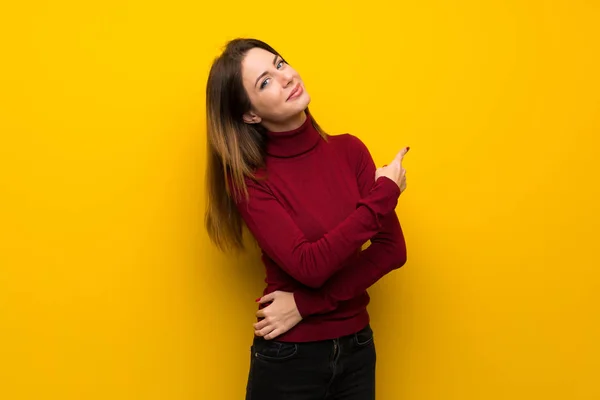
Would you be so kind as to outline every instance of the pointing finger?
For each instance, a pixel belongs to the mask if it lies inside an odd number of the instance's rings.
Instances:
[[[405,155],[410,149],[410,147],[405,147],[399,152],[398,153],[395,158],[394,161],[396,161],[401,164]]]

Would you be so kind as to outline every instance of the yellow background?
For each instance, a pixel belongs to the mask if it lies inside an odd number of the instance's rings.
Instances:
[[[242,399],[244,394],[256,298],[262,289],[262,268],[256,252],[238,256],[222,255],[210,244],[203,227],[205,131],[204,92],[208,67],[227,39],[250,35],[270,42],[300,71],[312,96],[312,112],[329,133],[353,132],[367,144],[379,165],[388,162],[402,145],[413,148],[406,158],[409,185],[398,206],[409,249],[409,263],[373,287],[371,311],[378,349],[378,399],[407,399],[600,399],[599,216],[600,200],[598,154],[600,123],[600,7],[596,1],[388,1],[219,2],[69,1],[12,2],[0,10],[1,63],[0,86],[0,399],[39,399]]]

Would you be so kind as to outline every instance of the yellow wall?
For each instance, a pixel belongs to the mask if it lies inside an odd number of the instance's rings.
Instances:
[[[594,1],[464,1],[360,2],[336,1],[270,2],[222,1],[203,6],[201,1],[94,1],[34,1],[4,5],[0,14],[1,55],[0,93],[0,399],[242,399],[245,384],[256,297],[262,288],[262,271],[256,253],[237,257],[221,255],[209,243],[202,225],[204,201],[204,87],[210,62],[227,39],[244,35],[262,38],[281,51],[302,74],[313,97],[312,109],[324,128],[333,133],[352,132],[366,142],[379,165],[388,161],[402,145],[413,148],[406,159],[409,187],[398,208],[409,246],[409,264],[371,289],[373,325],[378,339],[378,399],[512,399],[599,399],[600,337],[598,236],[600,199],[598,153],[600,126],[600,7]]]

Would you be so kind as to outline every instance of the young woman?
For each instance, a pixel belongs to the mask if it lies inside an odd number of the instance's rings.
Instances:
[[[402,230],[395,211],[398,199],[406,186],[405,171],[400,163],[409,148],[403,148],[389,165],[377,169],[368,150],[358,138],[349,134],[331,135],[324,133],[308,110],[310,97],[299,74],[269,45],[256,39],[234,39],[213,63],[207,85],[208,164],[207,168],[208,200],[206,223],[210,238],[222,249],[242,248],[242,228],[245,224],[262,250],[262,259],[266,269],[266,285],[257,314],[246,398],[254,400],[309,400],[326,399],[369,400],[375,398],[375,375],[376,353],[367,310],[369,299],[366,289],[388,273],[406,263],[406,248]],[[365,251],[362,245],[370,241]]]

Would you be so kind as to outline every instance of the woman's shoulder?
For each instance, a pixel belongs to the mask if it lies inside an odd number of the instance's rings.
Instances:
[[[350,153],[359,155],[368,153],[368,149],[364,143],[359,137],[354,135],[350,133],[344,133],[340,134],[334,135],[329,135],[328,141],[331,145],[337,149],[341,150],[346,153]]]
[[[268,189],[268,175],[265,167],[260,167],[258,168],[254,168],[248,173],[241,174],[240,178],[236,179],[230,171],[227,174],[227,183],[231,192],[235,198],[239,198],[241,194],[245,192],[245,191],[252,192],[256,190],[263,191]]]

